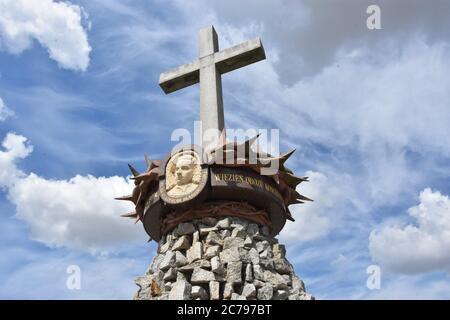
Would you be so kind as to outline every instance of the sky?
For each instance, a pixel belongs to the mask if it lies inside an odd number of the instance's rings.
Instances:
[[[297,149],[286,164],[299,175],[311,178],[297,190],[315,201],[291,207],[296,222],[287,222],[278,239],[287,245],[287,257],[316,299],[450,299],[450,19],[450,1],[426,0],[265,1],[97,0],[0,0],[0,253],[0,299],[131,299],[137,290],[134,279],[145,272],[155,254],[156,242],[149,242],[142,226],[119,216],[133,209],[131,205],[113,200],[132,191],[127,162],[144,171],[144,154],[161,160],[175,144],[170,135],[177,128],[193,129],[193,123],[200,117],[198,84],[166,96],[158,86],[159,73],[197,58],[199,28],[214,24],[222,49],[260,36],[268,59],[222,76],[226,127],[253,129],[279,129],[280,152]],[[380,7],[381,29],[367,29],[367,7],[373,3]],[[80,268],[80,287],[74,289],[67,285],[72,265]],[[379,271],[379,286],[368,286],[374,269]]]

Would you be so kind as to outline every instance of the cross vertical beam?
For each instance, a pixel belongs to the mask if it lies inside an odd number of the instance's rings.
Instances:
[[[222,92],[221,75],[214,62],[214,54],[219,51],[217,34],[213,27],[211,26],[200,30],[199,52],[200,60],[200,80],[200,116],[203,134],[209,132],[212,136],[212,140],[214,140],[214,135],[219,135],[224,127],[224,122],[223,99]],[[212,130],[220,131],[215,133]]]
[[[200,117],[202,130],[201,135],[202,146],[205,147],[210,143],[214,143],[218,140],[220,132],[224,129],[224,117],[221,74],[229,72],[261,60],[265,59],[265,51],[259,38],[245,42],[227,49],[219,51],[218,38],[213,26],[200,29],[199,54],[199,58],[187,64],[182,65],[174,69],[161,73],[159,83],[164,92],[167,94],[200,82]]]

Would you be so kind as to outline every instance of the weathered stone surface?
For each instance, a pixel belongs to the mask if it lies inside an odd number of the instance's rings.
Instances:
[[[232,293],[231,296],[231,300],[245,300],[247,299],[243,296],[236,293]]]
[[[234,238],[238,237],[244,239],[247,235],[247,233],[243,227],[242,226],[240,227],[236,227],[232,230],[231,237]]]
[[[231,296],[234,291],[233,289],[233,285],[230,283],[225,283],[224,287],[223,298],[224,299],[231,299]]]
[[[160,288],[162,288],[164,283],[164,279],[163,281],[164,276],[164,272],[162,270],[158,270],[156,273],[152,274],[151,278],[150,276],[152,282],[155,283],[157,283]]]
[[[286,255],[286,250],[284,245],[278,244],[274,244],[273,247],[273,255],[275,259],[284,259]]]
[[[274,269],[281,274],[287,274],[291,273],[291,267],[289,263],[284,259],[275,259],[274,261],[273,259],[274,265]]]
[[[165,255],[163,259],[159,265],[159,269],[163,271],[165,271],[167,270],[175,265],[175,255],[172,251],[168,251]]]
[[[264,240],[262,241],[258,241],[256,244],[256,248],[258,252],[259,253],[260,253],[267,249],[270,245],[268,242],[269,241]]]
[[[220,298],[220,283],[217,281],[211,281],[210,283],[209,281],[210,299],[211,300],[219,300]]]
[[[200,267],[204,269],[210,270],[211,269],[211,265],[210,261],[206,260],[201,260],[200,263]]]
[[[166,282],[173,281],[171,280],[176,280],[177,274],[177,272],[175,268],[170,268],[165,274],[163,280]]]
[[[152,297],[156,297],[160,296],[162,292],[162,288],[164,287],[164,284],[158,284],[158,282],[153,279],[152,279],[150,287],[150,293]]]
[[[223,248],[224,250],[232,248],[243,248],[244,244],[244,239],[240,238],[232,237],[228,237],[223,240]]]
[[[209,259],[215,256],[218,256],[220,251],[220,246],[218,245],[214,245],[216,246],[212,246],[208,247],[204,255],[205,260],[206,259]]]
[[[292,286],[291,275],[289,274],[282,274],[282,276],[285,280],[288,286],[290,287]],[[292,271],[293,273],[293,268]]]
[[[292,266],[285,258],[285,247],[272,237],[262,235],[260,226],[247,222],[241,223],[241,219],[208,219],[203,218],[176,227],[173,232],[163,237],[159,244],[159,253],[153,260],[151,265],[143,277],[136,279],[136,284],[140,287],[134,299],[166,300],[171,299],[193,299],[197,300],[214,299],[234,299],[263,300],[267,299],[288,300],[314,299],[312,295],[306,294],[303,282],[296,276]]]
[[[191,288],[192,288],[190,283],[186,281],[177,281],[173,285],[168,297],[170,301],[171,300],[189,300],[191,297]]]
[[[249,256],[250,260],[253,265],[258,265],[260,263],[260,259],[258,251],[254,248],[250,248],[249,252]]]
[[[221,239],[225,239],[226,238],[231,237],[231,231],[227,229],[223,230],[220,233]]]
[[[230,218],[226,217],[228,218],[224,218],[220,220],[219,220],[215,226],[220,229],[226,229],[230,228],[231,222]]]
[[[172,290],[173,283],[171,282],[166,282],[164,285],[164,291],[170,292],[171,288]]]
[[[286,300],[288,297],[288,291],[284,290],[277,290],[273,296],[273,300]]]
[[[253,274],[255,279],[262,281],[264,281],[264,274],[262,269],[260,265],[259,264],[255,264],[254,266],[253,264]]]
[[[149,273],[153,273],[157,272],[160,268],[159,266],[160,264],[164,259],[165,255],[161,254],[159,254],[153,258],[152,263],[150,268],[151,269],[146,272]]]
[[[176,282],[177,281],[186,281],[186,277],[183,273],[178,271],[177,274]]]
[[[264,286],[265,284],[265,283],[259,280],[255,279],[253,282],[253,283],[255,286],[255,287],[259,289],[260,288]]]
[[[270,284],[276,289],[287,289],[287,284],[284,278],[279,274],[278,273],[267,270],[265,271],[264,272],[264,280],[265,282]]]
[[[240,259],[243,263],[250,263],[251,261],[250,257],[249,250],[245,248],[240,248],[242,247],[238,248],[239,255]]]
[[[180,223],[177,228],[174,230],[173,235],[177,237],[188,234],[191,234],[195,232],[195,228],[193,224],[191,223]]]
[[[214,227],[210,227],[206,228],[200,228],[199,233],[200,231],[200,236],[203,237],[207,235],[211,232],[214,232],[218,231],[218,228]]]
[[[194,244],[195,243],[199,241],[200,241],[200,235],[198,230],[194,232],[192,237],[193,237],[192,243]]]
[[[191,272],[197,267],[200,267],[200,261],[195,261],[195,262],[188,264],[182,267],[178,268],[178,271],[184,274]]]
[[[227,281],[226,280],[224,276],[224,273],[218,273],[214,275],[216,276],[215,277],[216,281],[223,282]]]
[[[247,299],[250,298],[256,297],[256,287],[252,284],[246,283],[248,284],[245,284],[243,289],[242,292],[242,296],[246,297]]]
[[[226,281],[230,283],[237,284],[243,283],[242,282],[242,262],[240,261],[232,261],[234,262],[229,262],[227,266],[226,277]]]
[[[253,237],[255,235],[259,233],[259,228],[257,224],[251,223],[247,226],[247,228],[246,229],[249,236]]]
[[[302,292],[299,297],[299,300],[315,300],[315,299],[311,294],[304,292]]]
[[[170,248],[172,244],[172,240],[170,240],[168,241],[163,244],[159,246],[158,252],[161,254],[166,253]]]
[[[176,240],[172,248],[172,251],[183,250],[189,249],[191,245],[189,237],[186,235],[184,235],[182,236]]]
[[[240,218],[234,217],[232,219],[231,228],[239,227],[247,228],[247,227],[249,223],[248,221]]]
[[[175,253],[175,266],[177,267],[181,267],[187,264],[187,258],[181,252],[177,251]]]
[[[273,296],[273,290],[272,286],[268,285],[266,285],[257,290],[257,299],[260,300],[271,300]]]
[[[210,299],[209,298],[209,296],[207,292],[203,287],[197,286],[192,286],[192,288],[191,295],[193,299],[197,299],[198,298],[202,300]]]
[[[264,268],[269,270],[273,270],[274,268],[274,263],[272,259],[268,258],[266,260],[266,258],[264,259],[260,259],[260,265]]]
[[[142,289],[144,289],[150,286],[150,278],[145,276],[141,277],[139,277],[135,279],[135,284],[139,286]]]
[[[305,290],[305,286],[303,281],[296,276],[294,275],[292,275],[291,280],[292,281],[292,285],[293,289],[296,289],[300,291],[300,292],[304,292]]]
[[[217,219],[213,217],[206,217],[201,219],[201,223],[202,223],[208,226],[212,227],[216,225],[217,223]]]
[[[245,272],[245,281],[247,282],[251,282],[253,281],[253,277],[252,268],[253,270],[251,263],[249,263],[246,265]]]
[[[169,300],[169,294],[167,293],[163,293],[159,296],[154,298],[156,300]]]
[[[187,251],[187,257],[188,263],[191,263],[202,258],[202,252],[203,246],[202,242],[195,242]]]
[[[221,252],[220,252],[219,256],[222,263],[229,263],[237,261],[240,261],[240,255],[239,248],[237,247],[231,247],[233,248],[226,249]]]
[[[222,263],[221,264],[220,259],[218,256],[214,256],[216,257],[211,258],[210,263],[211,261],[211,271],[212,271],[217,274],[222,275],[224,271],[224,269]]]
[[[217,232],[213,231],[211,232],[209,232],[206,238],[206,243],[209,245],[220,245],[220,247],[223,243],[223,241],[222,239],[218,234]]]
[[[211,281],[215,281],[215,277],[213,272],[211,271],[205,270],[199,267],[195,267],[197,268],[194,268],[191,279],[191,283],[194,284],[200,284],[207,283]]]
[[[253,246],[253,242],[251,238],[248,236],[246,236],[244,243],[244,247],[247,248],[251,248]]]
[[[271,259],[273,257],[272,252],[270,249],[270,247],[268,247],[268,248],[264,250],[261,252],[260,253],[260,258],[263,259]]]

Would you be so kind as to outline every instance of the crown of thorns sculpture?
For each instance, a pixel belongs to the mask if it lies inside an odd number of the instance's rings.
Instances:
[[[290,212],[288,207],[293,204],[300,204],[306,201],[314,201],[296,191],[296,187],[301,183],[308,180],[308,177],[303,177],[295,176],[292,171],[285,166],[285,162],[295,151],[295,149],[277,157],[274,157],[269,154],[262,152],[257,144],[254,151],[252,147],[259,136],[258,135],[242,143],[234,142],[226,142],[225,134],[223,132],[217,146],[205,151],[208,165],[216,165],[226,167],[247,168],[272,178],[276,183],[277,188],[281,195],[285,206],[287,220],[295,221]],[[147,155],[145,155],[145,160],[147,167],[145,173],[140,173],[128,163],[135,185],[132,194],[116,198],[118,200],[132,201],[135,206],[135,211],[121,215],[123,217],[136,218],[136,222],[143,221],[145,204],[147,200],[151,196],[158,191],[159,176],[160,168],[162,162],[159,160],[151,161]],[[264,174],[263,170],[268,168],[275,168],[275,170],[269,174]]]

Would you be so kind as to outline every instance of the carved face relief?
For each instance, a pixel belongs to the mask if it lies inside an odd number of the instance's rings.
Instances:
[[[201,173],[201,167],[199,163],[198,156],[192,151],[184,151],[173,156],[168,163],[166,169],[166,190],[168,195],[175,198],[184,196],[189,194],[195,190],[199,184]]]
[[[175,170],[176,178],[177,185],[185,185],[189,183],[191,183],[193,176],[194,172],[195,160],[192,156],[188,155],[178,157],[178,161],[176,162],[176,166]]]

